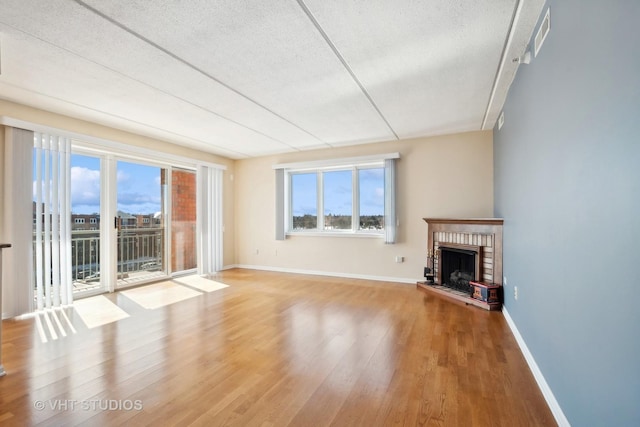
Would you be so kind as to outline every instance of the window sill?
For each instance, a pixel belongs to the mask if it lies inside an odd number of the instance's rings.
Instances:
[[[324,237],[345,237],[368,238],[384,238],[384,232],[380,233],[380,232],[375,233],[371,232],[360,232],[346,231],[342,232],[326,231],[327,232],[319,231],[293,231],[288,233],[287,231],[286,236],[301,236]]]

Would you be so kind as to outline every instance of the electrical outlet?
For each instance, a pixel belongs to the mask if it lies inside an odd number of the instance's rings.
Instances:
[[[255,249],[255,255],[258,255],[259,253],[259,249]]]
[[[404,261],[404,257],[402,256],[396,256],[395,258],[395,262],[398,263],[403,263]]]
[[[518,300],[518,288],[516,285],[514,288],[514,299],[517,300]]]

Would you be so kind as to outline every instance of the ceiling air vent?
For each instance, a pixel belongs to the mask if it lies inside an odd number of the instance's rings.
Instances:
[[[534,44],[534,54],[536,57],[538,53],[549,32],[550,28],[550,9],[548,8],[543,19],[541,24],[535,37]]]

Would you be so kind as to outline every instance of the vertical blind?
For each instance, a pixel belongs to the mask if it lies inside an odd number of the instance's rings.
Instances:
[[[67,305],[72,303],[71,247],[70,158],[70,140],[67,138],[35,132],[34,137],[34,229],[34,274],[37,310]]]
[[[397,236],[396,198],[396,159],[385,159],[385,177],[384,181],[385,185],[384,193],[385,201],[384,205],[385,223],[384,232],[385,230],[385,243],[390,244],[395,244]]]
[[[216,272],[222,270],[223,264],[223,170],[218,168],[204,166],[199,167],[198,192],[197,198],[198,208],[198,217],[197,225],[199,229],[198,235],[200,236],[198,243],[199,251],[199,274],[207,274]]]
[[[285,176],[284,169],[280,168],[275,170],[276,178],[276,216],[275,214],[276,222],[276,240],[285,240],[286,235],[285,224]]]

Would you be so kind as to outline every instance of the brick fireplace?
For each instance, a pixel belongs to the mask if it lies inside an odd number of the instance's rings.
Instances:
[[[490,286],[502,286],[502,232],[503,220],[498,218],[451,219],[443,218],[423,218],[428,227],[427,252],[426,266],[431,269],[434,279],[434,283],[418,282],[419,288],[437,292],[486,309],[497,309],[495,305],[491,305],[473,298],[473,283]]]

